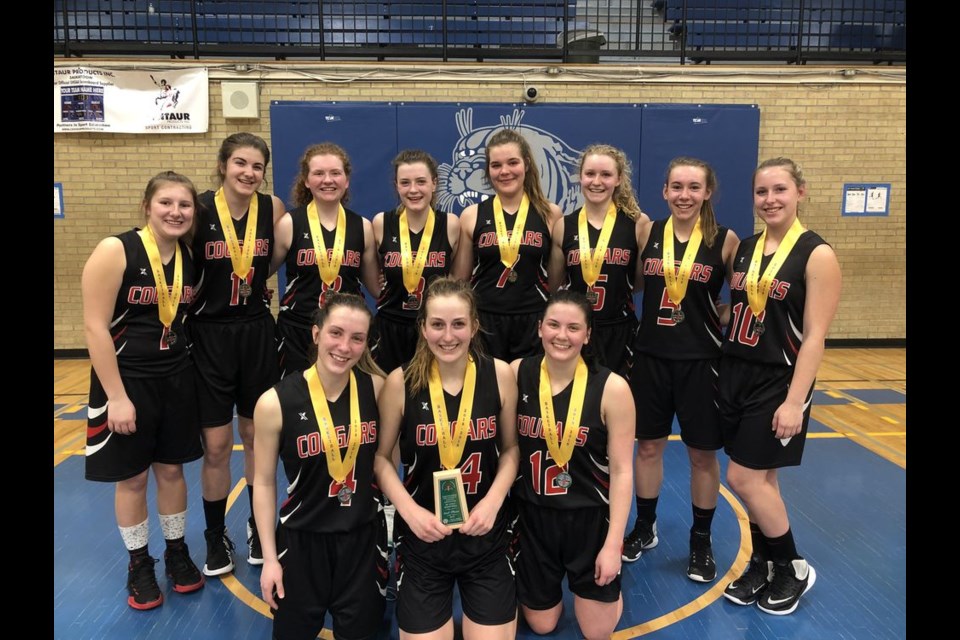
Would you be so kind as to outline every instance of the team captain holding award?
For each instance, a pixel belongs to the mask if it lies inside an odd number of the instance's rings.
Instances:
[[[398,510],[394,534],[398,561],[397,589],[397,618],[402,637],[453,638],[453,585],[459,586],[463,613],[462,633],[466,640],[515,638],[517,603],[513,569],[507,555],[509,517],[506,499],[518,468],[516,425],[516,381],[507,363],[483,355],[477,339],[479,322],[474,294],[467,283],[446,276],[431,281],[418,316],[420,334],[413,360],[389,374],[379,399],[380,425],[375,471],[380,488]],[[398,440],[405,474],[402,483],[391,456]],[[438,510],[450,521],[445,525]]]

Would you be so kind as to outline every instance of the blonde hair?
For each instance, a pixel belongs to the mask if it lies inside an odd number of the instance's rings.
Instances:
[[[531,147],[524,137],[518,131],[511,129],[501,129],[492,135],[487,142],[486,149],[485,177],[488,184],[492,184],[489,171],[490,153],[491,148],[513,143],[517,145],[525,167],[523,189],[533,207],[548,226],[550,219],[550,203],[543,191],[537,166],[534,161]]]
[[[716,191],[718,184],[716,175],[712,167],[705,161],[692,157],[680,156],[672,160],[668,165],[665,176],[665,187],[668,187],[672,171],[676,168],[682,166],[687,166],[701,169],[705,176],[705,188],[711,192],[711,198]],[[712,199],[705,199],[702,203],[700,214],[700,220],[702,237],[705,244],[712,248],[719,231],[715,213],[712,204]]]
[[[631,219],[636,220],[642,212],[636,200],[631,180],[632,170],[630,161],[622,150],[607,144],[596,143],[590,145],[582,152],[578,164],[578,172],[582,174],[583,166],[586,158],[591,155],[603,155],[612,158],[615,162],[620,180],[620,184],[614,189],[613,200],[614,205]]]
[[[340,159],[343,165],[344,173],[349,180],[351,173],[352,167],[349,157],[343,148],[333,142],[321,142],[307,148],[299,161],[299,171],[291,188],[291,199],[295,207],[301,207],[306,205],[314,198],[305,183],[310,171],[309,164],[312,158],[319,155],[331,155]],[[341,199],[341,204],[346,204],[350,198],[349,187],[344,193]]]
[[[358,310],[364,313],[372,326],[373,316],[364,299],[356,294],[337,292],[331,294],[327,297],[324,305],[316,310],[312,316],[312,322],[317,328],[322,328],[331,311],[337,307],[343,306],[354,310]],[[364,349],[356,367],[365,373],[382,377],[387,375],[374,361],[368,345]],[[310,363],[317,363],[317,344],[311,343],[309,354]]]
[[[431,300],[438,297],[455,296],[466,302],[468,306],[470,320],[474,326],[479,327],[479,318],[475,293],[467,282],[448,276],[442,276],[432,280],[428,286],[417,316],[417,325],[420,330],[414,355],[404,372],[404,381],[412,395],[428,388],[431,365],[436,360],[423,335],[427,314],[427,308]],[[476,360],[485,355],[482,344],[475,333],[469,347],[469,352]]]

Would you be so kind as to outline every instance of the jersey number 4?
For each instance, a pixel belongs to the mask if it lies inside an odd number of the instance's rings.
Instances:
[[[327,497],[334,498],[338,497],[340,489],[345,486],[349,488],[351,492],[351,496],[355,494],[357,484],[354,475],[354,469],[351,469],[347,476],[345,478],[343,484],[331,479]],[[351,506],[352,498],[346,502],[340,502],[340,507],[347,507]]]

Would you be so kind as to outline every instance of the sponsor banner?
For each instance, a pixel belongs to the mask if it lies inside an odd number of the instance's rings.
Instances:
[[[209,98],[207,69],[168,71],[111,70],[92,67],[54,67],[54,132],[159,133],[202,133],[208,131]]]

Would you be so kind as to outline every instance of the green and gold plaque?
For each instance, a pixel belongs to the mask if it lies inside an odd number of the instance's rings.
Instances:
[[[433,472],[435,513],[443,524],[456,530],[465,523],[469,515],[460,468]]]

